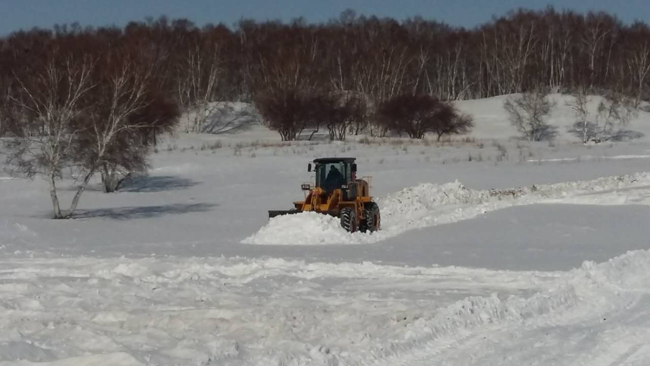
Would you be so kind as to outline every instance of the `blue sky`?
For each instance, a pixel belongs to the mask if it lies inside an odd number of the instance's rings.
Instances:
[[[36,26],[49,28],[56,24],[78,22],[84,25],[122,25],[131,20],[142,20],[148,16],[156,17],[166,15],[171,18],[186,17],[200,25],[210,22],[231,25],[242,17],[258,19],[289,19],[302,16],[309,21],[320,22],[337,16],[348,7],[362,14],[388,16],[399,19],[417,15],[427,18],[434,18],[453,25],[469,27],[488,21],[494,15],[501,15],[513,8],[522,7],[539,9],[551,4],[557,9],[569,8],[584,12],[590,10],[603,10],[615,14],[625,22],[640,20],[650,23],[650,0],[575,0],[553,1],[521,0],[0,0],[0,34]]]

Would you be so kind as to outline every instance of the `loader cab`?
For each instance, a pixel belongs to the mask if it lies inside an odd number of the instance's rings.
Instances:
[[[316,187],[320,187],[327,192],[331,192],[337,189],[342,189],[347,190],[353,186],[352,184],[356,178],[356,169],[355,158],[322,158],[314,160],[314,170],[316,177]],[[311,163],[308,168],[311,172]]]

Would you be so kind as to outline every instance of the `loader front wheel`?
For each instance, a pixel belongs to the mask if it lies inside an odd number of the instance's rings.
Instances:
[[[380,213],[379,206],[375,202],[371,202],[366,204],[364,208],[365,212],[365,219],[362,225],[362,232],[373,232],[378,230],[380,226]]]
[[[341,226],[347,231],[351,233],[355,232],[357,228],[357,223],[355,210],[351,208],[343,208],[340,214],[340,218]]]

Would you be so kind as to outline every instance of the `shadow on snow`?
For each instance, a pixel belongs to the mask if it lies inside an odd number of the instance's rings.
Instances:
[[[128,179],[119,190],[121,192],[158,192],[183,189],[186,189],[201,183],[185,178],[181,178],[173,176],[136,176]]]
[[[78,210],[74,217],[78,219],[97,218],[107,218],[117,220],[124,220],[150,218],[158,217],[168,215],[174,215],[198,212],[206,212],[217,206],[216,204],[200,203],[194,204],[174,204],[134,207],[124,207],[100,209]]]

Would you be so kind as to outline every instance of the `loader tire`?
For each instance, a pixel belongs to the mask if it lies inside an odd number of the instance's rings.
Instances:
[[[373,232],[378,230],[380,226],[380,221],[381,219],[379,206],[374,202],[369,202],[364,207],[366,219],[364,221],[362,225],[361,231],[366,232]]]
[[[351,233],[355,232],[357,228],[356,214],[353,208],[342,208],[340,215],[340,222],[342,227],[347,231]]]

